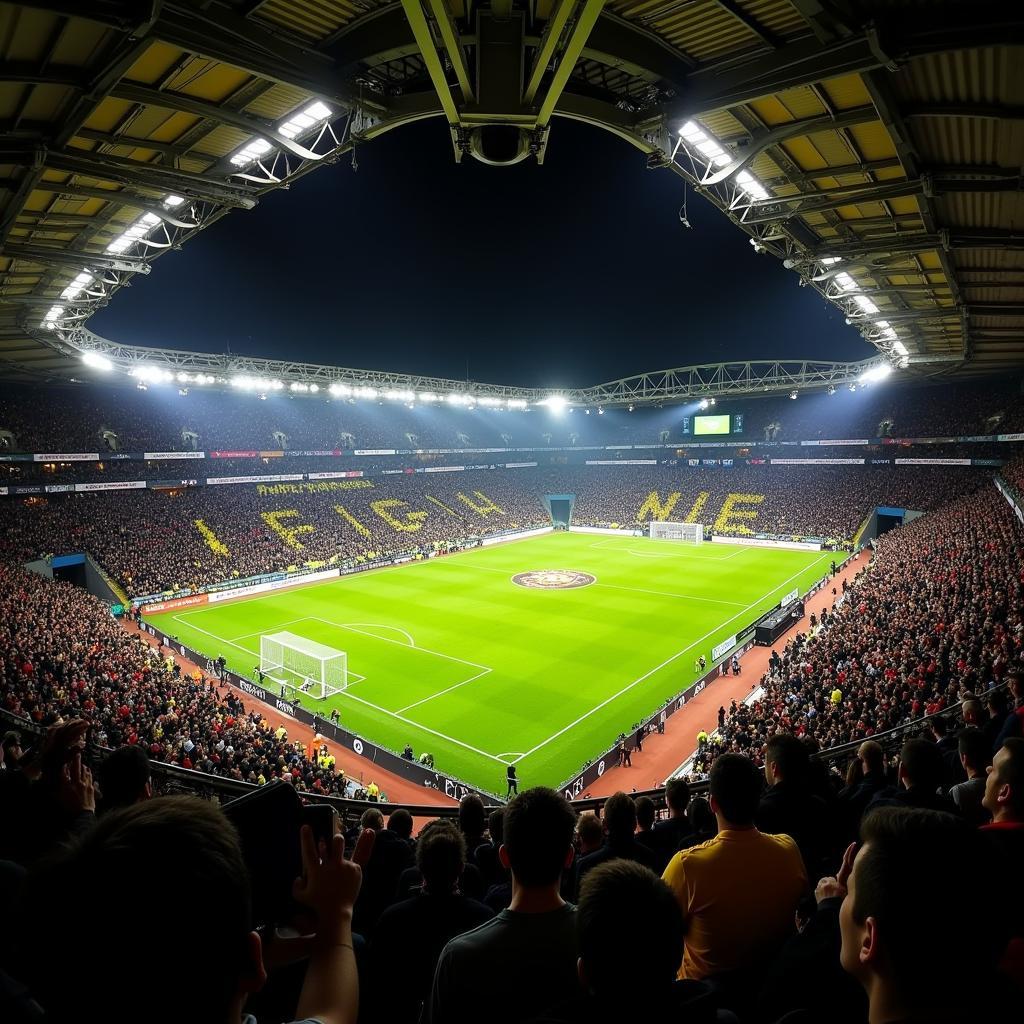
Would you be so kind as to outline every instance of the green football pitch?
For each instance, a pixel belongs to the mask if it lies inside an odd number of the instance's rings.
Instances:
[[[506,764],[515,762],[522,786],[561,784],[633,726],[697,680],[696,659],[746,626],[795,587],[803,592],[824,575],[834,554],[707,543],[699,546],[644,538],[554,533],[446,557],[347,576],[330,582],[193,610],[150,616],[153,625],[208,656],[224,655],[230,668],[252,679],[262,635],[283,630],[348,653],[349,687],[325,700],[301,699],[324,716],[337,707],[343,727],[395,751],[411,743],[416,753],[432,752],[437,769],[477,787],[503,795]],[[567,589],[526,588],[512,581],[520,573],[569,570],[594,576],[594,583]]]

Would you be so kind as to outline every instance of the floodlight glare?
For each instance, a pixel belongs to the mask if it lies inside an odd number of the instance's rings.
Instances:
[[[893,342],[893,347],[897,354],[903,357],[909,356],[909,351],[903,342],[897,339]]]
[[[703,410],[707,409],[709,405],[708,399],[702,399],[699,404],[699,409]]]
[[[799,394],[797,390],[790,391],[789,398],[792,400],[796,400]]]
[[[91,352],[85,352],[82,356],[82,360],[87,366],[104,371],[108,371],[112,369],[113,365],[111,361],[105,357],[97,353]]]
[[[551,395],[541,401],[540,404],[546,405],[553,415],[561,415],[564,411],[568,403],[565,397],[561,395]]]
[[[862,384],[867,384],[879,382],[887,378],[892,372],[892,367],[887,364],[880,364],[866,371],[860,376],[859,381]]]

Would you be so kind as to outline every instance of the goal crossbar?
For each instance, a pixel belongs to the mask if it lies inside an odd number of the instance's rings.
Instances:
[[[704,542],[704,524],[696,523],[652,520],[649,525],[649,536],[654,539],[664,539],[699,544]]]
[[[287,631],[272,633],[260,637],[260,671],[269,678],[282,685],[321,699],[346,688],[348,684],[347,653]]]

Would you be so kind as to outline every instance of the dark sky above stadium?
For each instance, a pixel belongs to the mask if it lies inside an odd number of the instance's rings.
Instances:
[[[347,158],[261,200],[254,211],[233,213],[159,261],[148,278],[138,277],[89,323],[96,332],[123,342],[317,362],[533,386],[580,386],[669,366],[747,358],[863,358],[874,353],[838,311],[769,256],[760,256],[722,214],[691,192],[688,212],[691,231],[678,222],[683,182],[668,172],[647,171],[643,154],[603,131],[556,120],[545,163],[491,169],[469,158],[455,166],[446,129],[437,120],[395,131],[359,149],[357,173]]]

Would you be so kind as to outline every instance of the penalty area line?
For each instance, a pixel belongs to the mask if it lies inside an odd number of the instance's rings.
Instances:
[[[787,579],[770,590],[757,600],[701,637],[673,655],[580,716],[557,732],[523,754],[512,762],[514,764],[541,749],[573,728],[656,673],[713,636],[723,628],[753,609],[798,577],[811,569],[830,555],[824,555],[802,568]]]

